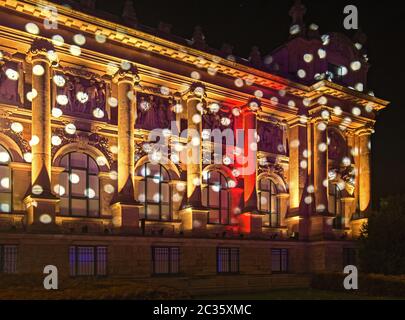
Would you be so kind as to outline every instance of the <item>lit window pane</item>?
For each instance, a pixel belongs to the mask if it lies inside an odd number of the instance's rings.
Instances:
[[[89,200],[89,216],[94,217],[95,217],[99,216],[99,200]]]
[[[216,224],[220,223],[219,218],[219,211],[217,210],[211,209],[209,212],[209,222],[212,223]]]
[[[97,165],[95,161],[91,158],[88,159],[89,163],[88,168],[90,174],[97,174],[99,170]]]
[[[83,168],[83,169],[87,168],[87,155],[83,153],[71,153],[70,163],[71,167],[78,168]]]
[[[162,193],[162,202],[164,203],[168,203],[170,200],[170,188],[168,184],[164,183],[161,186],[162,191],[161,195]]]
[[[159,206],[157,205],[148,205],[147,208],[147,218],[153,220],[158,220],[159,218]]]
[[[8,166],[6,166],[0,165],[0,192],[6,192],[11,191],[11,187],[12,183],[11,178],[11,172]]]
[[[99,197],[99,180],[98,176],[89,176],[89,188],[94,191],[95,195],[94,199],[98,199]]]
[[[72,206],[72,214],[76,216],[86,216],[87,214],[87,201],[85,200],[77,199],[73,199],[71,200]]]
[[[60,205],[60,213],[63,215],[69,215],[70,211],[69,213],[69,199],[67,198],[61,198]]]
[[[72,194],[73,196],[84,197],[85,195],[85,191],[87,187],[87,180],[86,173],[85,171],[77,170],[72,170],[72,176],[73,176],[77,175],[79,179],[78,183],[71,183],[72,190]]]

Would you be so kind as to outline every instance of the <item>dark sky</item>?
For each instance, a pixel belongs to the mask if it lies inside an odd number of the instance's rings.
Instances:
[[[403,93],[402,83],[405,73],[404,62],[405,58],[403,42],[405,38],[405,10],[398,1],[389,0],[383,1],[345,0],[339,1],[303,0],[308,9],[305,19],[308,25],[314,22],[320,26],[321,34],[333,31],[344,32],[343,23],[344,18],[343,9],[348,4],[356,5],[359,11],[359,22],[362,29],[368,36],[367,49],[371,65],[369,76],[369,88],[375,92],[376,96],[391,101],[391,105],[379,115],[373,140],[373,197],[375,201],[381,197],[393,194],[405,193],[405,169],[403,165],[404,160],[402,156],[405,145],[403,130],[405,126],[405,97]],[[155,28],[160,20],[173,25],[172,33],[187,38],[191,38],[194,26],[202,25],[209,46],[219,49],[224,41],[234,45],[234,51],[237,56],[247,57],[253,44],[259,46],[262,54],[267,54],[287,39],[290,23],[288,12],[293,0],[274,0],[226,1],[222,0],[180,1],[134,0],[139,23]],[[119,15],[123,4],[124,0],[104,1],[98,0],[97,8]]]

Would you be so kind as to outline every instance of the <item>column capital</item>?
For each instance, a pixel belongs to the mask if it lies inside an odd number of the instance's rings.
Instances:
[[[303,115],[298,115],[293,118],[288,120],[287,123],[287,124],[289,128],[293,128],[297,126],[305,128],[307,127],[307,124],[309,119],[306,115],[305,118],[305,122],[303,121],[302,120]]]
[[[375,131],[373,127],[374,126],[370,124],[356,130],[355,133],[356,135],[360,137],[363,136],[371,136]]]
[[[35,39],[32,43],[30,49],[28,50],[26,58],[27,62],[32,63],[33,61],[37,61],[39,60],[48,64],[52,66],[58,64],[57,58],[55,55],[55,48],[52,43],[44,39]]]
[[[193,100],[197,100],[201,102],[203,100],[207,97],[206,91],[206,87],[203,83],[199,82],[195,82],[191,84],[190,87],[189,91],[186,93],[188,94],[186,98],[187,101]]]
[[[257,114],[258,113],[262,110],[261,105],[262,107],[262,101],[256,98],[252,98],[250,99],[249,99],[246,105],[242,106],[241,110],[242,110],[243,113],[253,113]]]
[[[119,70],[114,74],[113,79],[112,79],[114,83],[129,83],[134,85],[140,81],[140,77],[139,76],[137,67],[133,64],[130,64],[130,67],[127,69],[119,68]]]

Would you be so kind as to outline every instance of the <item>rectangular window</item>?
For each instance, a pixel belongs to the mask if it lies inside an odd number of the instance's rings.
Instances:
[[[107,276],[107,247],[77,246],[72,246],[69,250],[70,276]]]
[[[353,265],[356,266],[356,250],[353,248],[343,248],[343,267],[345,267],[349,265]]]
[[[217,248],[217,272],[220,273],[239,273],[239,248]]]
[[[179,274],[180,270],[179,266],[180,262],[180,249],[177,247],[152,247],[152,252],[153,274],[157,275],[174,274]]]
[[[272,254],[271,258],[272,270],[273,273],[287,273],[288,271],[288,249],[272,249]]]
[[[17,267],[18,247],[15,245],[0,245],[0,273],[4,273],[9,274],[17,273]]]

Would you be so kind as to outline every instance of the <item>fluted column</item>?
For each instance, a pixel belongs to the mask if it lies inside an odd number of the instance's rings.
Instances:
[[[32,174],[31,178],[32,184],[41,186],[45,193],[50,192],[51,188],[50,178],[51,176],[51,80],[51,63],[47,56],[47,50],[52,50],[52,45],[49,43],[36,41],[32,46],[28,55],[28,59],[32,66],[32,91],[36,90],[37,95],[32,101],[32,122],[31,126],[32,142]]]
[[[132,66],[129,70],[119,70],[113,78],[113,82],[117,84],[118,100],[118,190],[112,206],[113,223],[116,228],[121,228],[121,231],[130,232],[139,228],[139,206],[135,200],[134,179],[135,153],[135,143],[134,138],[136,114],[136,96],[134,90],[134,86],[139,80],[136,67]]]
[[[358,175],[359,175],[359,196],[360,212],[367,212],[371,207],[371,173],[370,169],[371,161],[371,135],[373,132],[373,130],[368,128],[358,132],[359,150],[359,157],[360,159]]]
[[[205,86],[200,83],[195,83],[191,85],[190,90],[186,98],[187,106],[187,121],[188,125],[187,132],[187,154],[186,158],[187,174],[187,206],[179,213],[182,221],[182,227],[184,231],[202,231],[206,229],[208,218],[208,210],[202,206],[202,191],[201,187],[202,183],[202,141],[201,137],[202,129],[202,121],[193,121],[193,116],[197,114],[201,116],[201,113],[205,97]]]
[[[328,186],[324,184],[327,180],[328,174],[328,165],[327,122],[321,118],[317,118],[314,122],[313,134],[314,136],[313,152],[314,156],[314,178],[315,200],[315,208],[318,213],[327,212],[328,204]],[[325,208],[325,210],[320,210],[321,208]]]
[[[248,106],[243,109],[244,127],[245,136],[244,143],[244,155],[246,160],[243,167],[244,187],[244,212],[253,212],[257,211],[257,193],[256,189],[257,169],[257,140],[258,136],[257,131],[257,113],[260,109],[260,102],[253,100],[249,102]]]
[[[27,55],[27,62],[31,63],[32,69],[32,90],[36,92],[36,96],[32,101],[32,108],[31,112],[32,116],[31,130],[32,138],[32,158],[31,181],[31,188],[25,201],[27,208],[27,221],[29,225],[36,224],[47,224],[51,225],[55,223],[55,207],[57,199],[51,192],[51,89],[51,62],[48,58],[47,52],[54,50],[52,44],[45,40],[36,39],[33,43]]]
[[[242,213],[239,217],[239,227],[241,232],[249,234],[259,234],[262,230],[262,216],[258,214],[257,203],[257,192],[256,188],[257,182],[257,150],[258,146],[257,121],[257,114],[261,109],[261,101],[256,99],[251,99],[246,106],[242,110],[244,138],[243,147],[243,156],[242,160],[241,173],[243,177],[243,200],[244,200]]]
[[[134,85],[138,79],[138,77],[135,70],[121,70],[114,76],[114,82],[117,83],[118,91],[118,199],[122,202],[134,203],[134,177],[135,155],[134,132],[135,134],[136,104],[136,96],[134,92]]]
[[[187,98],[187,118],[188,122],[187,139],[188,140],[187,147],[187,198],[189,207],[197,209],[202,207],[201,195],[202,173],[202,143],[201,139],[202,127],[202,121],[197,123],[193,120],[193,116],[197,114],[201,114],[199,108],[205,96],[205,87],[201,84],[196,83],[191,86],[190,93]]]
[[[299,233],[299,239],[305,239],[308,237],[309,227],[309,220],[308,207],[304,201],[305,197],[304,193],[306,188],[308,185],[308,163],[311,156],[311,152],[308,152],[309,147],[308,142],[308,128],[306,122],[302,122],[300,118],[298,117],[290,121],[288,131],[289,139],[289,207],[286,222],[290,234],[294,234]],[[309,158],[303,157],[306,150]]]

